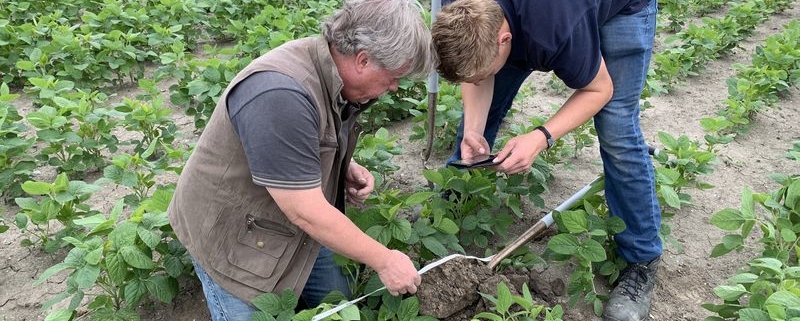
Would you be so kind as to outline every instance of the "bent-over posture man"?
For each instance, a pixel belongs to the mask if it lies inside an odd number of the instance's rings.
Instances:
[[[551,71],[575,91],[549,120],[531,132],[512,138],[497,154],[495,170],[511,174],[527,171],[538,154],[552,145],[554,141],[593,117],[604,167],[606,200],[612,214],[623,219],[628,228],[615,236],[620,255],[629,262],[605,307],[604,320],[643,320],[648,315],[656,273],[662,250],[659,232],[661,216],[656,194],[653,168],[639,124],[639,100],[647,73],[655,34],[656,0],[589,0],[567,1],[535,0],[457,0],[443,6],[431,29],[435,49],[439,57],[438,71],[445,79],[461,83],[464,111],[453,154],[448,163],[460,158],[469,158],[489,153],[493,145],[499,128],[519,88],[532,71]]]
[[[349,0],[322,25],[322,35],[291,41],[259,57],[238,73],[223,93],[179,179],[169,211],[170,221],[179,239],[189,251],[202,284],[213,320],[250,320],[255,308],[248,303],[262,293],[294,289],[304,307],[316,307],[325,295],[335,290],[349,296],[348,280],[333,260],[332,253],[336,252],[363,263],[374,269],[391,294],[415,293],[421,280],[411,260],[404,253],[388,249],[362,232],[343,214],[345,201],[361,202],[373,191],[375,181],[368,170],[350,159],[357,137],[357,117],[368,105],[386,92],[398,90],[398,80],[404,77],[424,78],[433,67],[430,33],[423,20],[421,6],[413,0]]]

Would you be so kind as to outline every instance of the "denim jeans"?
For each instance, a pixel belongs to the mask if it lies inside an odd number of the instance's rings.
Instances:
[[[647,262],[662,254],[662,245],[659,235],[661,216],[660,209],[655,192],[654,168],[639,123],[639,101],[649,66],[655,34],[657,0],[651,0],[647,7],[633,15],[615,15],[601,27],[601,51],[614,86],[614,92],[611,101],[594,116],[594,122],[598,137],[601,157],[603,161],[605,178],[605,195],[611,214],[621,218],[627,226],[626,230],[615,236],[619,254],[630,263]],[[532,72],[506,64],[495,77],[494,92],[484,135],[490,147],[494,144],[499,129],[521,85]],[[448,160],[448,164],[460,157],[460,146],[463,135],[463,116],[456,139],[454,154]]]
[[[333,253],[327,247],[322,247],[299,300],[299,307],[316,307],[327,294],[335,290],[341,292],[347,297],[351,296],[348,279],[342,272],[341,268],[333,262]],[[247,302],[235,296],[216,283],[198,264],[194,262],[195,271],[201,282],[209,310],[213,321],[252,321],[252,314],[258,310]]]

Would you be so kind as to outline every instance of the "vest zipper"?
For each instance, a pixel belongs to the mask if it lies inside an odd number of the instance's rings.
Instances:
[[[250,232],[252,231],[252,227],[254,223],[254,218],[252,215],[248,214],[246,216],[246,227],[249,233]]]

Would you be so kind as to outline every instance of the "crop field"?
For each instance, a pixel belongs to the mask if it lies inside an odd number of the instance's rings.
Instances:
[[[0,0],[0,267],[0,320],[211,320],[186,250],[174,236],[166,212],[178,177],[223,90],[238,71],[255,58],[289,40],[318,34],[320,21],[339,6],[341,1],[255,0]],[[658,36],[642,102],[641,125],[648,143],[657,149],[654,158],[665,248],[655,292],[651,320],[690,320],[800,320],[800,42],[800,7],[792,0],[660,0]],[[558,140],[554,147],[540,154],[527,174],[503,175],[487,169],[463,170],[442,167],[451,150],[462,109],[459,86],[440,81],[434,106],[428,106],[427,83],[402,80],[399,90],[383,97],[360,117],[364,130],[353,158],[374,173],[377,187],[364,205],[348,207],[347,215],[371,237],[410,256],[420,267],[453,253],[485,257],[495,253],[603,172],[591,121]],[[500,263],[495,273],[505,278],[462,313],[462,319],[515,320],[597,320],[612,283],[626,263],[615,254],[612,235],[625,226],[609,216],[602,191],[592,191],[567,210],[556,213],[556,226]],[[550,73],[533,73],[521,90],[494,147],[543,123],[572,92]],[[328,320],[436,320],[421,312],[418,296],[393,297],[381,291],[332,315]],[[252,302],[260,310],[253,320],[307,320],[344,302],[335,294],[317,308],[295,311],[297,300],[292,293],[269,293]],[[338,262],[354,276],[353,291],[357,298],[382,286],[373,271],[343,257]]]

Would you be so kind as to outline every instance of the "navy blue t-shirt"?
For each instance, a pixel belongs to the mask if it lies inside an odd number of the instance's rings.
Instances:
[[[648,0],[574,0],[570,1],[554,0],[496,0],[502,8],[512,32],[512,48],[506,63],[523,69],[547,72],[552,71],[570,88],[576,89],[585,87],[593,80],[599,69],[601,58],[599,29],[604,23],[617,14],[631,14],[639,12],[648,4]],[[442,0],[443,6],[457,0]]]

